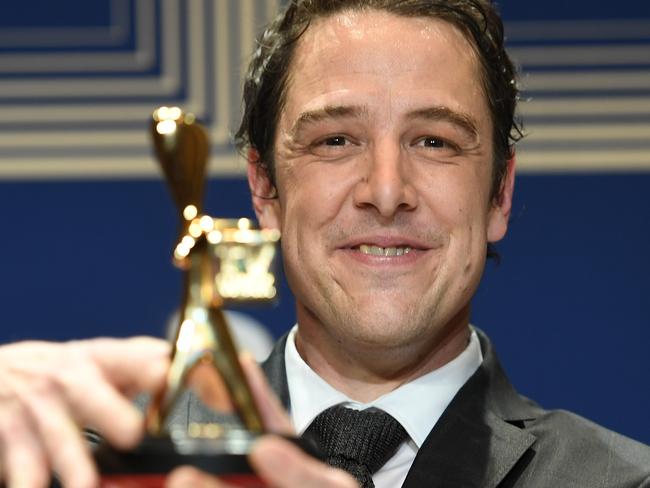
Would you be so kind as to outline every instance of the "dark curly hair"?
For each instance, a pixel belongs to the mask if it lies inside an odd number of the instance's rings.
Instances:
[[[345,10],[375,9],[406,17],[430,17],[446,21],[458,28],[472,44],[480,61],[482,73],[482,82],[488,102],[493,124],[493,175],[491,198],[498,199],[508,160],[513,156],[513,144],[522,137],[521,127],[515,116],[518,93],[515,68],[504,47],[503,23],[494,5],[490,0],[291,0],[284,11],[270,24],[257,40],[257,49],[250,62],[243,90],[243,117],[235,138],[238,148],[243,151],[252,147],[260,154],[258,163],[267,173],[274,187],[274,142],[281,111],[285,102],[291,62],[297,42],[312,22]]]

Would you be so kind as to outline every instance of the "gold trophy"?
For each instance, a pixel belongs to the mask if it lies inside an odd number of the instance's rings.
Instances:
[[[179,211],[181,224],[180,236],[174,251],[174,262],[185,274],[181,311],[165,391],[153,402],[148,414],[147,429],[153,435],[161,435],[166,417],[186,385],[194,385],[207,405],[221,411],[236,411],[248,433],[260,435],[265,429],[244,375],[222,310],[223,304],[273,300],[276,294],[275,279],[271,269],[280,235],[278,230],[255,229],[249,219],[215,219],[201,213],[208,149],[207,137],[203,128],[195,122],[192,115],[186,115],[177,107],[161,107],[153,113],[151,130],[154,142],[155,151]]]
[[[249,487],[264,486],[253,474],[245,458],[253,441],[266,430],[239,362],[237,352],[222,310],[224,304],[248,302],[268,302],[276,296],[276,283],[272,268],[280,235],[278,230],[257,229],[249,219],[218,219],[202,214],[202,204],[209,148],[207,135],[191,114],[186,114],[176,107],[160,107],[152,114],[151,129],[155,151],[180,215],[181,227],[178,242],[173,252],[174,263],[184,272],[183,295],[170,366],[164,390],[154,397],[146,416],[147,437],[136,450],[126,453],[116,451],[104,444],[97,450],[96,456],[105,487],[143,486],[162,486],[165,474],[178,465],[190,464],[217,475],[230,482]],[[240,420],[239,426],[231,422],[200,424],[192,423],[186,430],[167,432],[165,422],[177,401],[188,388],[208,407],[225,416],[231,413]]]

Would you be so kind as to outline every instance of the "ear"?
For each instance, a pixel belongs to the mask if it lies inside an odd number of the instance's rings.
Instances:
[[[266,170],[261,164],[259,154],[257,150],[250,148],[247,154],[247,174],[254,210],[259,223],[262,228],[266,228],[281,229],[280,208],[275,188],[271,182]]]
[[[512,156],[507,162],[507,167],[498,196],[493,203],[488,215],[487,238],[488,242],[495,242],[500,240],[505,236],[507,229],[512,207],[512,201],[514,189],[515,174],[516,158],[514,152]]]

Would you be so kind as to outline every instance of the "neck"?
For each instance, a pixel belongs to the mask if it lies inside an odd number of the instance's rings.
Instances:
[[[364,403],[372,401],[404,384],[443,366],[458,356],[466,347],[470,336],[469,305],[464,308],[447,324],[427,337],[420,338],[404,346],[353,343],[348,337],[340,337],[327,328],[300,313],[298,331],[296,335],[296,347],[303,360],[320,376],[332,386],[354,400]]]

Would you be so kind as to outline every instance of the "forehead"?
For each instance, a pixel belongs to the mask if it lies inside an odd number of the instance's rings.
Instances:
[[[386,50],[399,50],[414,43],[420,44],[423,49],[438,42],[445,42],[448,47],[457,47],[457,53],[473,51],[471,44],[460,30],[453,24],[441,18],[434,16],[412,16],[400,15],[384,10],[367,8],[358,10],[350,9],[340,11],[314,20],[301,38],[300,44],[305,49],[309,50],[308,45],[313,42],[312,48],[323,42],[335,43],[329,47],[349,47],[350,43],[362,44],[366,41],[371,41],[378,38],[390,38],[395,42],[385,46]]]
[[[298,41],[291,65],[286,100],[295,104],[328,103],[327,99],[348,91],[388,91],[392,94],[428,92],[431,97],[436,91],[441,103],[453,105],[472,103],[480,109],[487,107],[481,83],[481,72],[475,49],[459,29],[444,20],[431,17],[407,17],[376,10],[351,11],[339,13],[314,21]]]

